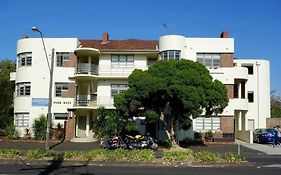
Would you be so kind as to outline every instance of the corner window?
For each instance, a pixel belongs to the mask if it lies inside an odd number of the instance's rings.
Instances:
[[[57,67],[62,67],[63,65],[63,61],[69,61],[69,52],[56,52],[56,63]]]
[[[124,89],[125,91],[128,87],[128,85],[127,84],[111,84],[111,96],[113,96],[123,91]]]
[[[197,131],[210,131],[208,130],[215,131],[219,131],[220,129],[220,118],[218,117],[200,117],[196,118],[196,126],[195,126]]]
[[[29,127],[29,113],[15,113],[15,126],[20,127]]]
[[[160,52],[160,57],[161,55],[162,60],[180,60],[180,56],[181,52],[180,50],[168,50]]]
[[[216,54],[210,53],[207,54],[203,53],[198,53],[197,56],[197,62],[201,63],[202,64],[206,67],[210,69],[216,69],[220,67],[221,67],[221,58],[220,54]]]
[[[248,91],[248,101],[249,103],[253,103],[254,101],[254,92],[252,91]]]
[[[17,56],[18,63],[18,67],[25,66],[31,66],[32,64],[32,53],[30,52],[25,52],[23,53],[19,53]]]
[[[30,96],[31,90],[31,86],[30,82],[25,82],[21,83],[17,83],[16,86],[17,96]]]
[[[56,97],[61,97],[62,95],[62,91],[68,91],[68,83],[55,83],[55,93]]]

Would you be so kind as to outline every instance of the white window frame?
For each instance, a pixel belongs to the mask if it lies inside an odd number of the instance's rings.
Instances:
[[[128,89],[128,84],[111,84],[111,96],[112,96],[116,95],[125,90]]]
[[[197,118],[196,119],[195,126],[195,130],[198,131],[203,131],[205,132],[210,130],[213,131],[220,131],[220,125],[221,121],[220,119],[222,118],[218,117],[199,117]]]
[[[221,67],[221,54],[215,53],[197,53],[197,62],[201,63],[202,64],[206,67],[210,69],[216,69]]]
[[[135,59],[134,55],[122,55],[115,54],[111,55],[111,67],[114,68],[119,68],[134,67],[134,63]]]
[[[67,120],[68,116],[68,113],[54,113],[54,119],[57,120]]]
[[[61,97],[62,95],[62,91],[68,91],[68,87],[70,85],[68,83],[56,82],[55,85],[55,96],[57,97]]]
[[[22,83],[17,83],[16,86],[17,92],[17,96],[30,96],[31,92],[31,83],[29,82],[20,82]]]
[[[29,127],[29,117],[30,119],[29,113],[15,113],[15,120],[14,120],[16,128],[17,127]]]
[[[68,52],[56,52],[56,66],[58,67],[62,67],[63,66],[63,62],[65,61],[69,61],[69,57],[70,53]]]
[[[20,53],[17,55],[18,63],[18,67],[27,66],[31,66],[32,64],[32,52],[22,52],[24,53]]]
[[[163,51],[160,53],[162,60],[180,60],[181,55],[181,51],[179,50],[167,50]]]

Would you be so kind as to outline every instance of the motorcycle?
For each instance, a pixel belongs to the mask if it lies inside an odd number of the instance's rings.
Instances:
[[[111,149],[123,148],[123,149],[127,148],[127,145],[120,136],[115,135],[113,136],[108,140],[105,140],[100,143],[100,145],[102,148]]]
[[[149,136],[145,136],[140,134],[138,134],[134,136],[132,135],[126,135],[124,140],[127,145],[129,149],[149,149],[156,150],[158,149],[158,145],[156,140]]]

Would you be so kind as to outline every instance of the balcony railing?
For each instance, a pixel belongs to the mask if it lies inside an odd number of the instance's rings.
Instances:
[[[107,108],[112,108],[114,107],[113,103],[114,104],[113,98],[110,96],[98,96],[98,97],[95,95],[79,95],[77,96],[76,105],[74,106],[81,107],[98,107],[103,106]]]
[[[86,63],[79,63],[77,69],[77,74],[87,74],[94,75],[98,75],[98,65]]]

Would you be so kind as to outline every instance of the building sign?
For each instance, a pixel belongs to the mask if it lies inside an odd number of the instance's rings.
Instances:
[[[48,105],[48,98],[32,98],[32,106],[45,107],[49,106]]]

